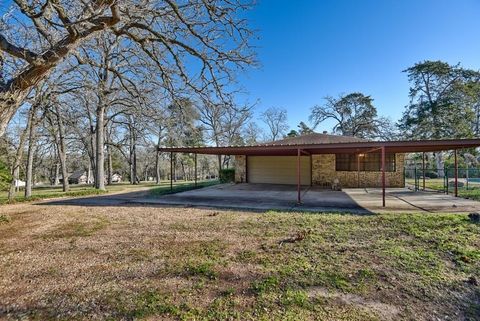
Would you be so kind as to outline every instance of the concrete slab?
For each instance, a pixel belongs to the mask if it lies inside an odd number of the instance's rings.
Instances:
[[[455,197],[441,193],[420,191],[416,192],[405,188],[394,188],[386,190],[386,208],[382,207],[382,193],[381,189],[370,188],[366,189],[346,189],[342,191],[334,191],[308,186],[302,187],[302,204],[297,204],[297,193],[296,186],[288,185],[254,184],[223,184],[174,194],[153,197],[147,190],[125,193],[109,194],[90,197],[43,201],[42,204],[87,206],[173,206],[226,208],[262,211],[269,210],[331,212],[344,212],[362,214],[385,212],[480,212],[480,202]]]
[[[137,203],[142,203],[185,206],[214,207],[259,210],[297,210],[320,211],[333,211],[344,212],[347,208],[349,212],[368,213],[369,211],[361,207],[345,193],[341,192],[322,189],[311,188],[307,186],[302,187],[302,204],[297,204],[297,193],[296,186],[288,185],[258,184],[223,184],[174,194],[165,195],[152,199],[136,199],[131,201]]]
[[[129,203],[143,203],[168,205],[228,208],[258,210],[288,210],[349,212],[366,214],[366,213],[389,212],[463,212],[480,211],[480,202],[459,198],[439,193],[425,192],[414,192],[406,188],[387,189],[386,196],[386,207],[382,208],[382,190],[373,188],[365,189],[346,189],[342,191],[334,191],[313,187],[302,187],[302,204],[296,204],[297,194],[296,187],[291,185],[251,184],[223,184],[200,189],[162,196],[152,199],[135,198]]]

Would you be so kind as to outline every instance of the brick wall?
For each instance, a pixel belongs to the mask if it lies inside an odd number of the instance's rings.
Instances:
[[[325,155],[312,155],[312,184],[321,186],[330,187],[334,179],[338,178],[342,187],[381,187],[381,172],[360,172],[359,174],[355,171],[335,171],[335,155],[331,154]],[[385,172],[386,187],[404,187],[404,154],[396,154],[396,172]],[[237,183],[246,182],[246,156],[242,155],[235,155],[235,180]]]
[[[362,172],[358,173],[355,171],[335,171],[335,155],[331,154],[325,155],[312,155],[312,181],[313,185],[329,186],[335,178],[338,178],[342,187],[381,187],[381,172]],[[386,172],[385,174],[387,187],[404,187],[404,154],[396,154],[396,172]]]
[[[247,176],[246,169],[246,156],[244,155],[236,155],[234,156],[235,168],[235,182],[238,183],[242,183],[246,182],[247,179],[246,174]]]

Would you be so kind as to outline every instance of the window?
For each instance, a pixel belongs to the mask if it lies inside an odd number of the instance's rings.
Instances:
[[[352,154],[336,154],[336,171],[358,171],[358,164],[357,162],[359,157],[359,167],[360,171],[381,171],[381,153],[369,153],[360,155]],[[395,172],[395,154],[391,153],[387,153],[385,156],[385,171],[390,172]]]

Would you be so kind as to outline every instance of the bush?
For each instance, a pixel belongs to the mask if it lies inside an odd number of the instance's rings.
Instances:
[[[8,168],[5,164],[0,161],[0,191],[5,190],[7,189],[10,184],[11,179],[10,172]]]
[[[223,183],[227,183],[234,182],[235,180],[235,169],[231,168],[226,168],[228,169],[224,169],[220,170],[219,177],[220,182]]]
[[[454,187],[455,185],[455,181],[453,180],[449,180],[449,184],[448,182],[449,187]],[[462,186],[463,188],[465,184],[463,182],[459,181],[457,182],[457,186],[461,188]]]
[[[433,179],[438,178],[438,173],[433,171],[428,171],[425,173],[425,177],[427,177]]]

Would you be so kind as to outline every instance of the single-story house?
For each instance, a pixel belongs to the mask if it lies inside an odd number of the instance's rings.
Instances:
[[[112,182],[114,183],[118,183],[122,181],[122,175],[121,175],[118,173],[113,173],[112,176]]]
[[[89,182],[89,178],[87,174],[87,171],[83,170],[78,170],[69,175],[68,180],[69,184],[89,184],[93,183],[92,179],[94,178],[92,176]]]
[[[69,175],[68,181],[69,179],[69,184],[93,184],[94,180],[93,173],[89,178],[86,170],[78,170]],[[113,183],[117,183],[122,181],[122,176],[118,173],[113,173],[112,176],[112,181]],[[106,176],[104,180],[107,180]]]
[[[352,153],[312,154],[300,156],[300,179],[301,185],[311,185],[329,188],[336,182],[341,187],[382,187],[381,174],[381,152],[373,152],[367,153],[350,154]],[[297,161],[297,156],[271,156],[235,155],[235,182],[240,182],[278,184],[290,184],[294,185],[298,184]],[[367,140],[353,137],[313,133],[307,135],[288,138],[268,143],[269,146],[303,145],[321,145],[341,143],[369,142]],[[404,153],[386,153],[385,157],[386,165],[385,173],[386,187],[404,187]]]
[[[480,147],[480,139],[407,140],[391,141],[370,141],[353,137],[330,135],[325,132],[289,138],[283,140],[248,146],[224,146],[220,147],[206,146],[184,147],[159,147],[158,151],[170,153],[171,177],[173,172],[173,153],[193,153],[195,157],[195,173],[197,168],[197,154],[221,155],[235,155],[235,178],[236,182],[278,184],[295,184],[297,188],[297,202],[301,203],[301,192],[302,186],[316,185],[330,187],[335,184],[341,187],[382,187],[382,202],[385,207],[385,189],[389,187],[404,187],[404,161],[406,153],[449,151],[454,151],[455,159],[455,197],[458,191],[458,173],[457,150],[460,149]]]

